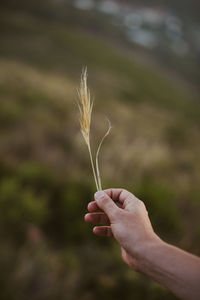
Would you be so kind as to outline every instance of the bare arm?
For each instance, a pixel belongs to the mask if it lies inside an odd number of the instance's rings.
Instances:
[[[140,259],[140,271],[144,273],[152,278],[169,289],[175,294],[182,299],[200,299],[200,260],[199,258],[180,249],[170,245],[162,241],[153,244],[149,246],[149,248],[145,249],[141,252]]]
[[[197,257],[162,241],[155,233],[152,227],[144,204],[132,194],[126,190],[118,189],[110,189],[95,194],[95,200],[88,205],[88,210],[91,212],[85,216],[86,222],[90,222],[101,226],[94,227],[93,232],[98,235],[107,236],[114,236],[121,246],[123,260],[132,268],[147,275],[169,289],[175,294],[182,299],[192,300],[200,299],[200,258]]]

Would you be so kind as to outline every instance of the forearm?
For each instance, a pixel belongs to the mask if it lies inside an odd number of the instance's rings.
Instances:
[[[197,257],[177,248],[166,243],[156,238],[156,241],[148,244],[144,249],[140,249],[139,260],[139,270],[143,273],[149,276],[172,291],[175,294],[182,299],[193,300],[200,299],[200,259]]]

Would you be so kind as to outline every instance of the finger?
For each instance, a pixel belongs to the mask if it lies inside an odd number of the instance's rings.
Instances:
[[[103,225],[110,225],[110,222],[108,217],[103,213],[89,213],[85,215],[85,218],[84,218],[86,222],[94,224]]]
[[[124,189],[118,188],[110,188],[112,189],[107,189],[103,191],[114,201],[118,201],[123,205],[126,199],[126,201],[133,201],[136,199],[137,199],[133,194],[128,191]]]
[[[105,193],[111,198],[112,198],[113,201],[119,201],[119,198],[123,190],[124,189],[118,188],[112,188],[104,190]]]
[[[87,209],[88,207],[88,211],[91,212],[101,212],[102,211],[97,204],[97,202],[95,201],[93,201],[89,203]],[[116,205],[121,208],[122,208],[122,204],[120,202],[116,202]]]
[[[97,203],[97,204],[107,215],[111,222],[115,219],[120,210],[110,197],[103,191],[99,191],[95,193],[95,199]]]
[[[113,236],[111,228],[108,226],[98,226],[93,228],[93,233],[100,236],[110,237]]]
[[[88,211],[90,212],[93,212],[102,211],[97,204],[97,202],[95,201],[93,201],[89,203],[87,209],[88,207]]]

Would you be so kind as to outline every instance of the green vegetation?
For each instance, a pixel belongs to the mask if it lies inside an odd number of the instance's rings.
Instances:
[[[104,188],[120,186],[129,189],[144,201],[147,206],[156,231],[165,239],[199,255],[200,253],[197,241],[200,235],[200,225],[198,212],[200,205],[200,160],[199,156],[200,104],[191,93],[177,83],[172,84],[159,71],[143,67],[109,41],[104,40],[97,30],[102,24],[106,28],[105,20],[98,19],[93,32],[80,28],[79,19],[83,22],[84,16],[67,6],[46,1],[42,4],[38,1],[5,1],[0,10],[0,202],[0,261],[2,289],[0,299],[8,300],[25,299],[67,299],[71,300],[102,299],[175,299],[169,292],[142,275],[132,272],[121,262],[119,249],[114,241],[93,237],[91,226],[84,223],[83,217],[95,191],[87,151],[79,131],[76,89],[79,84],[80,72],[83,66],[88,65],[89,85],[95,98],[94,112],[95,118],[92,128],[93,141],[104,132],[107,125],[104,121],[104,113],[108,116],[113,126],[112,132],[103,149],[100,164]],[[95,18],[88,15],[88,22],[94,22]]]

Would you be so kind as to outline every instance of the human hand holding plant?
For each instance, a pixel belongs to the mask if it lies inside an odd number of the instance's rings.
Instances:
[[[105,236],[114,236],[121,246],[122,256],[123,259],[128,265],[136,270],[139,270],[139,257],[142,249],[144,249],[155,242],[159,239],[154,232],[149,219],[147,211],[143,202],[138,199],[132,194],[126,190],[122,189],[110,189],[103,191],[95,193],[95,201],[89,203],[88,206],[89,213],[85,215],[85,221],[102,226],[94,227],[93,231],[96,235]]]

